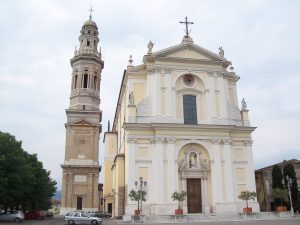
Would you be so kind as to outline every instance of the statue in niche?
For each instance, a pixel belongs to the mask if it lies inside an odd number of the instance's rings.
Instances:
[[[197,166],[197,154],[193,152],[191,154],[190,152],[189,159],[190,168],[196,168]]]
[[[244,98],[243,98],[241,102],[242,104],[242,110],[247,110],[247,104]]]
[[[130,105],[134,105],[134,95],[132,90],[129,94],[129,103]]]
[[[224,51],[222,47],[217,48],[219,49],[219,55],[222,57],[224,57]]]

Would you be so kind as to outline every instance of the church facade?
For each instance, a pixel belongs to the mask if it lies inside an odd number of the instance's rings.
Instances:
[[[194,43],[192,38],[187,33],[180,44],[161,50],[153,52],[153,42],[149,42],[147,52],[144,56],[141,65],[134,66],[131,56],[127,68],[124,72],[113,122],[112,129],[105,133],[104,139],[105,145],[105,162],[104,187],[105,209],[112,212],[113,216],[121,216],[132,215],[137,207],[137,202],[131,201],[128,195],[131,190],[136,190],[135,182],[141,177],[147,182],[146,191],[146,201],[142,203],[142,213],[146,215],[172,215],[177,207],[177,202],[172,201],[171,197],[173,192],[187,191],[187,197],[183,204],[184,213],[240,213],[245,205],[237,196],[244,190],[255,191],[254,168],[251,133],[256,129],[250,125],[246,103],[243,99],[241,109],[239,106],[237,92],[237,82],[240,77],[234,72],[230,62],[224,56],[224,52],[221,47],[218,55]],[[258,204],[250,201],[253,211],[258,211]]]
[[[75,49],[74,56],[71,60],[72,72],[72,76],[70,102],[69,108],[66,109],[67,121],[65,125],[66,129],[66,134],[65,157],[64,162],[61,166],[63,170],[61,206],[60,214],[65,215],[65,213],[71,210],[84,210],[88,211],[92,210],[97,211],[99,206],[98,182],[100,169],[99,162],[99,136],[101,132],[101,117],[102,113],[100,109],[100,88],[101,74],[104,64],[101,58],[101,54],[97,49],[99,41],[98,34],[98,29],[96,23],[92,20],[90,15],[90,19],[85,22],[81,29],[79,38],[80,44],[79,50]]]

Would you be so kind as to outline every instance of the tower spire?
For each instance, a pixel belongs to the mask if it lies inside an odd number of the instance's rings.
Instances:
[[[88,8],[89,13],[90,12],[89,17],[90,21],[92,18],[92,12],[96,11],[92,8],[92,4],[89,10]]]

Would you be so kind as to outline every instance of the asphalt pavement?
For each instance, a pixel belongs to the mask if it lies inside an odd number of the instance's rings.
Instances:
[[[190,223],[188,224],[193,225],[245,225],[300,225],[300,217],[296,217],[298,218],[291,219],[287,219],[267,220],[257,220],[237,221],[215,222],[200,222],[202,221]],[[35,220],[26,220],[19,224],[24,225],[56,225],[63,225],[65,224],[63,218],[64,217],[54,217],[53,219]],[[121,220],[117,220],[105,218],[103,218],[103,225],[125,225],[125,224],[129,225],[133,224],[129,222],[125,223]],[[0,225],[12,225],[17,223],[11,222],[4,222],[0,221]],[[174,224],[178,225],[181,224],[185,224],[183,223],[169,223],[166,225],[170,225]],[[154,223],[146,223],[144,224],[150,225],[154,225]],[[134,224],[138,224],[140,223],[136,223]]]

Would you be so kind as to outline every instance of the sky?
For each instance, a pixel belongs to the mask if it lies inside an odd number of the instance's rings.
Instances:
[[[23,149],[30,153],[36,153],[46,169],[51,171],[51,177],[57,181],[60,187],[62,170],[60,164],[64,162],[66,110],[68,108],[71,84],[71,68],[69,59],[73,57],[75,45],[79,45],[78,40],[80,29],[89,16],[88,8],[94,6],[93,19],[98,24],[102,57],[105,62],[101,83],[101,108],[103,112],[103,131],[100,138],[100,164],[103,164],[104,151],[103,134],[107,129],[107,121],[113,119],[123,71],[128,63],[129,55],[132,54],[135,66],[141,64],[143,55],[147,53],[147,45],[150,40],[154,43],[154,52],[180,43],[184,34],[184,26],[178,23],[186,17],[193,23],[190,34],[196,44],[218,54],[218,47],[222,46],[225,51],[225,57],[232,62],[236,72],[241,78],[237,85],[239,102],[244,97],[248,106],[251,125],[257,127],[253,134],[253,152],[256,169],[293,158],[300,158],[300,19],[300,0],[230,0],[226,1],[216,0],[125,0],[121,1],[113,0],[0,0],[0,131],[10,133],[23,142]]]

